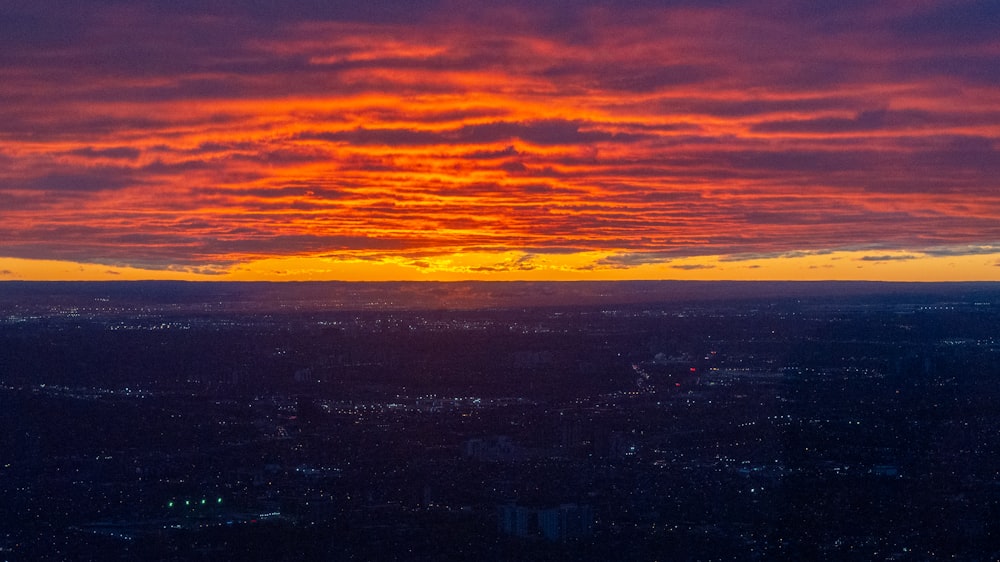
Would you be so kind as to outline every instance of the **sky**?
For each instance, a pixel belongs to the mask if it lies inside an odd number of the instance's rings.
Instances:
[[[163,1],[6,0],[0,4],[0,280],[66,279],[335,280],[859,279],[897,281],[1000,280],[1000,2],[960,0],[813,1],[757,0],[606,1],[518,0],[499,2],[179,0]]]

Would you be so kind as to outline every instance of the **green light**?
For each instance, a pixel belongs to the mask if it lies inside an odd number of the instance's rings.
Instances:
[[[189,500],[185,500],[185,505],[188,506],[190,505],[190,501]]]
[[[222,498],[220,497],[218,498],[217,499],[217,503],[221,504],[222,502]]]
[[[204,499],[201,499],[201,503],[202,505],[206,504],[206,499],[202,498]]]
[[[172,508],[174,507],[174,503],[175,502],[171,501],[169,502],[168,503],[168,508]]]

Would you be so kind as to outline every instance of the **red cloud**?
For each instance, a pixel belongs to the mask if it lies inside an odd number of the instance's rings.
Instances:
[[[593,1],[574,14],[543,4],[507,9],[480,6],[490,17],[451,10],[396,18],[393,11],[363,13],[344,8],[266,14],[228,4],[200,14],[107,5],[71,16],[38,12],[36,35],[8,38],[0,96],[0,255],[163,267],[197,268],[271,256],[329,253],[410,256],[452,251],[615,251],[619,267],[654,259],[713,254],[765,254],[873,247],[919,252],[948,247],[993,247],[1000,239],[1000,97],[993,68],[1000,68],[1000,45],[992,35],[918,31],[935,6],[897,12],[889,7],[791,9],[776,19],[772,2],[736,3],[727,7],[615,7]],[[62,26],[74,37],[69,42],[52,31]],[[948,24],[960,28],[972,20],[959,18]]]

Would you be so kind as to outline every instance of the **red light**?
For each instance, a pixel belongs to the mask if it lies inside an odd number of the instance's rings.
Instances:
[[[679,383],[675,383],[675,387],[679,387],[682,385]]]
[[[696,372],[696,368],[692,367],[688,370],[691,372]]]

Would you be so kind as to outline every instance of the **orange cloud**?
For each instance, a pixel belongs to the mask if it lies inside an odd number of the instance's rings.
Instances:
[[[867,266],[932,259],[937,250],[1000,245],[1000,75],[1000,42],[974,22],[997,17],[987,7],[963,6],[970,14],[934,28],[942,8],[934,2],[903,10],[892,5],[802,8],[769,2],[618,7],[588,1],[572,12],[556,4],[477,6],[478,14],[446,3],[434,8],[361,11],[340,7],[306,9],[293,3],[281,14],[228,2],[193,13],[143,5],[130,8],[100,3],[90,12],[57,13],[40,4],[27,20],[37,26],[8,41],[0,103],[0,257],[95,264],[151,271],[271,276],[253,264],[338,256],[354,273],[438,276],[633,275],[743,276],[723,265],[728,256],[785,256],[873,250],[873,256],[915,255],[926,259],[867,260]],[[806,278],[808,268],[770,269]]]

